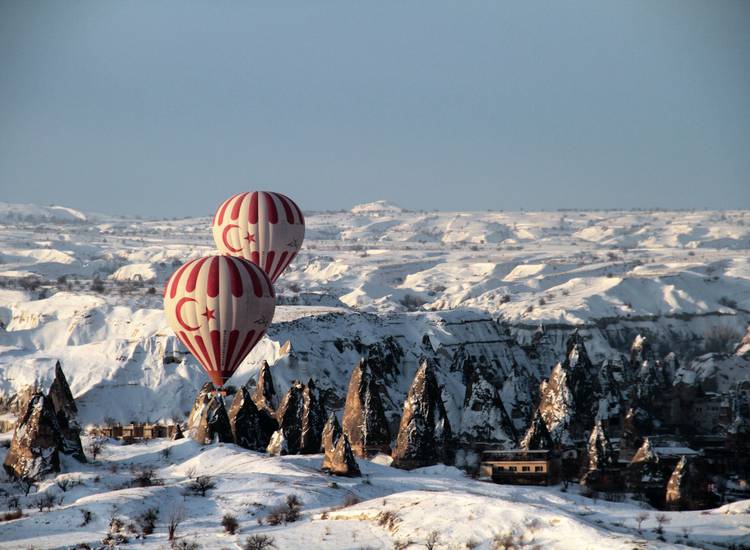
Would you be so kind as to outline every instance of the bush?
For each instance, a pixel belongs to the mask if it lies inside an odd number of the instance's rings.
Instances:
[[[245,550],[267,550],[272,548],[276,548],[274,539],[268,535],[260,534],[256,534],[246,539],[245,543],[242,548]]]
[[[284,523],[291,523],[297,521],[300,516],[300,511],[302,503],[296,495],[288,495],[286,498],[285,504],[274,507],[268,514],[265,519],[267,524],[274,526]]]
[[[378,514],[376,519],[378,525],[393,530],[395,526],[399,519],[397,514],[392,510],[384,510]]]
[[[222,525],[225,531],[229,534],[234,535],[239,527],[237,519],[233,515],[229,514],[225,514],[222,519],[221,525]]]
[[[82,517],[82,522],[79,527],[82,527],[88,525],[91,521],[93,517],[93,513],[90,510],[86,509],[80,509],[79,512],[81,513]]]
[[[216,485],[211,476],[207,476],[198,476],[188,485],[189,491],[193,494],[199,495],[205,497],[207,492],[211,489],[215,488]]]
[[[135,472],[135,476],[133,480],[133,485],[137,487],[149,487],[158,484],[158,480],[156,480],[155,476],[155,472],[153,468],[145,467]]]
[[[193,541],[188,541],[183,539],[171,545],[174,550],[198,550],[200,547],[197,542]]]
[[[55,498],[52,494],[46,493],[41,494],[36,500],[36,505],[41,513],[44,509],[50,510],[55,502]]]
[[[155,529],[155,525],[158,517],[158,508],[153,507],[148,509],[138,516],[136,520],[143,536],[147,536],[153,533]]]
[[[9,521],[17,519],[23,516],[21,509],[15,509],[0,515],[0,521]]]

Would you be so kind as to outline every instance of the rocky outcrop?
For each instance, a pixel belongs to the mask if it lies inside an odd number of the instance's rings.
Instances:
[[[73,396],[59,361],[57,361],[55,368],[55,377],[48,392],[47,396],[55,412],[60,431],[61,443],[60,451],[73,457],[82,462],[86,461],[80,437],[80,427],[77,417],[78,410]]]
[[[360,470],[351,448],[348,438],[345,434],[341,434],[338,438],[333,449],[325,453],[322,469],[334,475],[352,477],[357,477],[361,475]]]
[[[354,453],[358,456],[364,457],[379,452],[389,453],[391,438],[380,393],[373,373],[367,360],[361,359],[358,365],[353,369],[350,380],[343,414],[342,425],[343,432],[347,435]]]
[[[612,491],[621,489],[623,483],[620,469],[616,468],[617,462],[617,456],[606,433],[600,421],[595,424],[590,436],[587,447],[587,470],[581,480],[581,484],[597,491]]]
[[[465,395],[458,439],[461,447],[479,446],[496,449],[508,449],[517,447],[517,438],[514,427],[496,388],[477,371],[470,375]]]
[[[16,425],[12,442],[3,464],[6,471],[12,477],[30,480],[36,480],[43,476],[60,470],[59,456],[58,452],[62,445],[61,431],[57,420],[57,416],[50,400],[43,393],[35,393],[26,405],[26,409],[20,417]]]
[[[300,447],[299,452],[302,454],[314,454],[319,452],[321,445],[322,434],[326,421],[326,416],[325,409],[315,384],[311,378],[303,391],[303,405],[301,422]]]
[[[597,374],[589,358],[581,335],[575,330],[566,343],[566,358],[554,367],[548,380],[541,383],[539,410],[554,442],[563,447],[571,447],[575,440],[581,439],[593,423],[598,405],[594,398],[597,394]]]
[[[650,491],[652,500],[659,501],[664,493],[668,479],[669,473],[665,471],[663,467],[660,463],[660,459],[653,447],[650,440],[646,436],[643,440],[641,447],[636,451],[626,469],[625,476],[626,482],[628,489],[634,492],[641,492],[646,493]]]
[[[451,428],[447,418],[440,390],[430,361],[424,360],[417,372],[407,395],[401,420],[395,448],[393,452],[393,466],[404,469],[412,469],[450,461]]]
[[[270,368],[267,362],[264,361],[260,370],[257,383],[252,398],[259,412],[260,424],[264,440],[269,441],[272,435],[279,427],[276,417],[276,410],[278,406],[278,401]]]
[[[294,381],[282,400],[276,415],[279,428],[273,435],[267,449],[269,453],[274,455],[283,454],[298,454],[300,450],[302,430],[302,423],[304,408],[304,398],[305,386],[298,381]]]
[[[265,437],[260,422],[260,415],[258,409],[246,388],[242,386],[235,396],[229,411],[228,416],[233,439],[236,444],[244,448],[259,451],[265,450],[269,442]]]
[[[531,423],[526,433],[520,443],[520,447],[527,450],[552,450],[556,447],[547,428],[541,413],[537,410]]]
[[[709,489],[709,480],[705,465],[700,458],[683,456],[675,468],[667,484],[665,501],[668,508],[676,510],[696,510],[711,507],[713,498]]]
[[[342,433],[342,430],[335,413],[331,413],[328,418],[324,427],[321,440],[321,446],[320,451],[325,453],[328,449],[333,449],[339,437]]]
[[[213,443],[216,439],[220,442],[229,443],[234,441],[231,427],[222,396],[213,391],[213,385],[209,382],[204,385],[199,392],[189,417],[189,436],[194,440],[203,445]]]
[[[518,363],[514,362],[508,375],[503,382],[501,398],[510,416],[516,433],[523,433],[529,425],[533,417],[539,390],[539,380],[530,372],[521,367]]]
[[[265,410],[274,412],[278,406],[278,401],[270,368],[267,362],[263,361],[259,372],[258,379],[255,391],[251,397],[259,410]]]

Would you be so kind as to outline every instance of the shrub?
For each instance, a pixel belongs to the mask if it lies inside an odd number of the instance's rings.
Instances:
[[[41,494],[36,500],[36,505],[41,513],[44,509],[50,510],[55,502],[55,498],[52,494],[46,493]]]
[[[427,550],[435,550],[436,546],[440,541],[440,536],[438,530],[432,530],[428,535],[425,542],[425,546]]]
[[[197,542],[193,541],[188,541],[182,538],[182,540],[175,542],[172,546],[173,549],[178,550],[198,550],[200,547]]]
[[[243,550],[267,550],[272,548],[276,548],[274,539],[267,535],[261,534],[257,534],[247,538],[243,546]]]
[[[268,513],[265,519],[269,525],[278,525],[282,523],[291,523],[297,521],[300,516],[300,511],[302,503],[296,495],[288,495],[283,505],[276,506]]]
[[[376,519],[379,526],[382,526],[392,530],[399,519],[397,513],[392,510],[384,510],[378,514]]]
[[[173,541],[176,533],[176,531],[179,526],[185,518],[184,511],[182,508],[174,508],[171,512],[169,517],[167,526],[168,532],[168,541]]]
[[[198,476],[188,485],[189,491],[193,494],[199,495],[205,497],[207,492],[211,489],[215,488],[216,485],[211,476]]]
[[[82,527],[88,525],[91,521],[93,517],[93,513],[90,510],[86,509],[79,509],[80,514],[81,512],[82,518],[82,522],[79,527]]]
[[[94,439],[89,445],[88,450],[94,460],[101,454],[102,448],[102,442],[98,439]]]
[[[141,532],[144,536],[148,536],[154,532],[155,526],[159,514],[158,508],[153,507],[149,508],[137,517],[136,520],[140,528]]]
[[[139,487],[147,487],[158,484],[155,476],[155,472],[153,468],[145,467],[137,471],[133,480],[133,485]]]
[[[9,521],[14,520],[19,518],[23,515],[21,509],[15,509],[0,515],[0,521]]]
[[[225,531],[229,534],[234,535],[239,527],[237,519],[233,515],[229,514],[225,514],[222,519],[221,523]]]

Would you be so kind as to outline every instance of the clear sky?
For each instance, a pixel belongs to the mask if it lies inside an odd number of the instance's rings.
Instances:
[[[0,0],[0,201],[66,205],[101,212],[173,216],[211,214],[220,201],[234,192],[254,189],[279,190],[296,199],[303,209],[337,209],[383,198],[407,207],[443,210],[668,207],[750,208],[750,0],[610,0],[531,2],[432,1],[321,2],[59,1]]]

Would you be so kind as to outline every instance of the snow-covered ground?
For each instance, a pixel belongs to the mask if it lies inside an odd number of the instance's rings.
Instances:
[[[723,548],[750,543],[750,501],[742,501],[704,512],[666,512],[663,541],[658,540],[656,514],[631,501],[616,503],[582,497],[572,489],[503,486],[470,479],[454,467],[438,466],[407,472],[384,465],[387,460],[359,461],[364,478],[336,478],[320,473],[321,455],[270,457],[231,445],[217,444],[202,448],[192,440],[156,441],[130,445],[107,444],[95,463],[83,466],[66,459],[64,473],[39,485],[38,492],[21,497],[24,517],[0,525],[0,548],[65,548],[84,543],[94,547],[106,536],[112,515],[123,521],[123,531],[134,548],[167,548],[167,524],[173,511],[183,511],[185,519],[175,531],[179,539],[197,543],[200,548],[238,548],[250,536],[262,534],[272,537],[277,549],[307,548],[348,549],[396,547],[396,543],[413,543],[403,548],[422,548],[432,532],[437,532],[439,548],[492,548],[493,542],[510,534],[520,548],[593,549],[674,548]],[[296,495],[302,503],[299,521],[272,527],[263,520],[275,506],[284,504],[287,495]],[[154,506],[160,511],[153,534],[138,540],[138,516]],[[189,493],[190,476],[209,475],[216,486],[203,497]],[[133,486],[133,481],[142,469],[153,469],[158,484],[148,487]],[[225,534],[220,522],[225,514],[233,514],[240,524],[236,535]],[[61,500],[49,511],[39,512],[35,504],[45,492]],[[64,492],[55,481],[70,478],[74,483]],[[639,533],[635,517],[644,511],[648,515]],[[83,509],[92,512],[91,522],[83,526]],[[127,531],[132,522],[137,533]]]
[[[673,350],[690,376],[720,379],[717,387],[749,375],[747,358],[702,358],[705,335],[717,325],[740,338],[750,321],[750,212],[681,211],[513,212],[410,212],[388,202],[361,205],[347,212],[306,213],[307,233],[303,251],[278,282],[279,303],[272,328],[230,381],[238,385],[254,378],[262,360],[269,361],[278,391],[285,392],[293,379],[311,379],[342,399],[352,367],[363,353],[388,354],[383,344],[390,336],[404,354],[385,386],[388,419],[395,422],[420,356],[433,355],[441,366],[438,373],[451,423],[459,425],[464,388],[459,374],[448,367],[460,348],[490,361],[506,407],[537,382],[562,358],[565,339],[574,327],[580,328],[594,361],[623,354],[636,334],[647,334],[662,356]],[[174,507],[184,507],[188,518],[177,531],[205,547],[226,548],[258,531],[274,536],[278,548],[391,548],[394,541],[413,540],[416,548],[435,529],[445,548],[463,548],[473,538],[487,548],[495,534],[522,533],[528,547],[605,548],[672,547],[688,528],[688,546],[712,547],[711,542],[750,544],[747,500],[709,512],[667,513],[666,544],[655,540],[653,510],[641,535],[632,518],[641,510],[633,503],[597,502],[560,489],[504,487],[468,480],[457,469],[440,467],[406,474],[382,464],[359,461],[368,481],[331,479],[318,472],[320,457],[268,457],[224,444],[200,450],[193,442],[160,442],[127,446],[107,445],[99,464],[84,466],[65,460],[63,476],[79,477],[84,483],[64,493],[62,504],[43,514],[27,505],[24,518],[0,525],[0,545],[11,548],[52,547],[102,540],[113,503],[123,517],[132,518],[153,504],[161,510],[157,532],[147,540],[147,547],[165,547],[165,519]],[[66,208],[0,203],[0,396],[7,397],[36,380],[50,381],[56,360],[61,360],[85,425],[100,423],[107,417],[122,421],[183,419],[206,375],[168,329],[160,307],[163,282],[185,260],[214,252],[208,218],[153,220],[113,218]],[[303,501],[303,520],[283,527],[259,526],[256,519],[291,492]],[[218,486],[206,498],[182,495],[190,467],[215,477]],[[164,484],[148,488],[129,488],[129,465],[153,464]],[[225,512],[235,513],[242,527],[238,538],[222,534],[219,522]],[[546,335],[530,356],[524,349],[541,323]],[[377,515],[388,509],[398,514],[392,529],[378,524]],[[92,523],[82,528],[80,507],[94,511]],[[350,493],[363,501],[338,510]],[[52,480],[39,490],[61,492]],[[163,447],[173,448],[168,460],[159,453]]]

